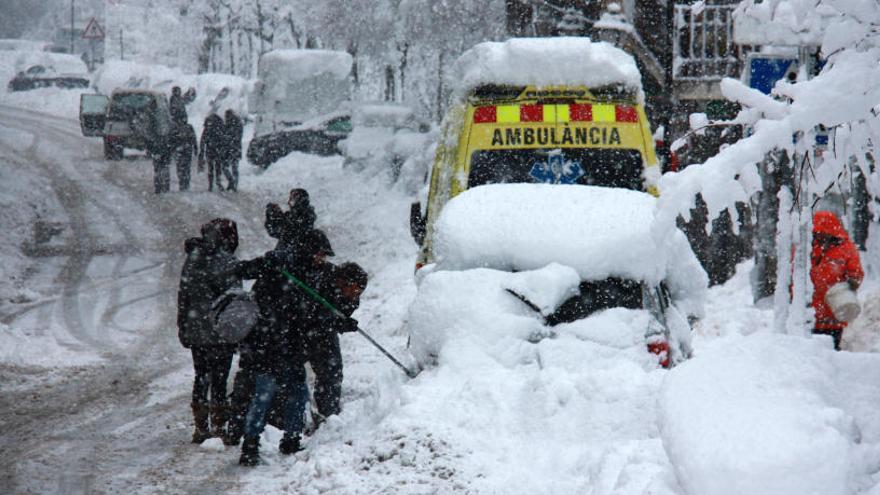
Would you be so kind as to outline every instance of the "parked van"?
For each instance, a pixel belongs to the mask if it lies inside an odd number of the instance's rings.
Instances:
[[[514,39],[501,43],[490,42],[477,45],[460,57],[453,70],[458,85],[453,92],[453,100],[443,123],[429,183],[426,208],[414,203],[411,213],[411,228],[414,239],[422,246],[417,261],[417,268],[433,261],[432,239],[433,225],[446,202],[466,189],[492,183],[537,183],[594,185],[644,191],[656,195],[660,173],[648,119],[645,113],[639,72],[631,56],[607,43],[595,43],[583,38],[550,38],[546,39]]]
[[[258,66],[258,79],[249,98],[249,110],[255,118],[254,135],[247,153],[248,159],[254,164],[265,167],[294,150],[331,154],[336,152],[335,144],[349,133],[350,120],[338,118],[344,104],[350,100],[351,92],[350,74],[353,63],[351,55],[342,51],[307,49],[284,49],[271,51],[261,55]]]

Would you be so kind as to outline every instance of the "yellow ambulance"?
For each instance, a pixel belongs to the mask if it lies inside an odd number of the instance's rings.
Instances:
[[[466,52],[457,62],[456,73],[461,87],[454,90],[452,103],[442,125],[429,182],[426,209],[419,203],[414,204],[411,213],[411,229],[414,238],[421,246],[415,269],[433,261],[432,244],[433,225],[446,202],[466,189],[485,184],[534,182],[539,183],[596,185],[646,191],[656,195],[660,173],[648,120],[645,113],[638,71],[631,56],[606,43],[595,43],[583,38],[554,38],[550,39],[516,39],[501,43],[483,43]]]

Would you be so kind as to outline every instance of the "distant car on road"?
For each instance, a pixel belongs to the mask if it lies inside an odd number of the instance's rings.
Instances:
[[[39,88],[52,87],[58,87],[63,89],[88,88],[90,84],[90,79],[85,65],[80,59],[68,55],[50,54],[45,54],[44,57],[51,57],[41,63],[30,65],[25,69],[18,72],[14,78],[10,80],[7,86],[10,92],[31,90]]]
[[[247,150],[247,158],[252,164],[265,168],[281,158],[294,151],[327,156],[340,153],[337,144],[348,136],[352,130],[351,116],[350,112],[335,112],[292,127],[286,130],[266,134],[253,138]]]
[[[117,160],[122,159],[124,148],[146,150],[149,142],[157,138],[166,137],[171,132],[172,124],[168,100],[164,93],[139,89],[115,89],[109,98],[105,95],[85,94],[80,97],[80,124],[84,136],[102,136],[104,141],[104,155],[107,160]]]

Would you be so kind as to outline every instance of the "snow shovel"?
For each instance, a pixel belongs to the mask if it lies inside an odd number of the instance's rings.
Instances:
[[[329,310],[336,316],[345,319],[350,318],[345,315],[314,290],[291,274],[286,270],[282,270],[283,275],[293,282],[307,294],[322,305]],[[404,365],[377,342],[368,334],[359,327],[356,331],[364,337],[375,347],[387,357],[402,370],[404,371],[409,378],[413,378],[418,375],[418,371],[411,370]]]

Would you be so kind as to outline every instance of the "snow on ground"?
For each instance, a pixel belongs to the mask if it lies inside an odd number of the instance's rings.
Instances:
[[[140,402],[161,417],[131,416],[114,428],[120,440],[164,424],[178,443],[149,447],[168,450],[170,457],[117,460],[129,467],[117,482],[143,475],[143,463],[155,463],[146,493],[182,486],[181,477],[203,475],[187,465],[242,481],[228,491],[248,493],[545,493],[720,495],[747,493],[878,493],[880,465],[880,388],[872,378],[880,374],[879,356],[864,352],[831,352],[829,338],[808,339],[771,334],[772,310],[753,307],[748,282],[749,263],[742,264],[733,280],[709,291],[706,316],[696,327],[693,359],[670,371],[658,369],[633,332],[644,325],[643,313],[611,310],[585,320],[555,328],[556,337],[529,343],[529,337],[544,330],[527,308],[506,294],[482,290],[492,277],[514,285],[535,273],[510,274],[486,270],[434,273],[417,295],[412,275],[415,247],[408,234],[409,195],[388,185],[388,175],[372,168],[359,173],[343,166],[342,159],[293,153],[262,172],[243,163],[240,195],[206,193],[204,175],[194,175],[195,191],[169,195],[166,214],[193,216],[222,211],[241,223],[241,258],[256,256],[273,245],[262,229],[264,203],[285,201],[288,189],[305,186],[337,254],[336,261],[356,260],[370,272],[370,285],[356,316],[367,331],[410,366],[415,364],[406,347],[407,326],[455,324],[458,334],[436,348],[436,362],[411,381],[358,335],[342,336],[345,371],[343,411],[306,440],[306,450],[288,459],[277,454],[278,430],[268,429],[263,444],[265,464],[251,471],[231,471],[239,450],[212,445],[189,447],[187,397],[191,374],[184,349],[165,357],[180,366],[145,386]],[[33,151],[26,135],[3,128],[0,138],[5,163],[0,164],[0,228],[9,233],[0,247],[5,278],[27,265],[15,248],[33,237],[30,225],[38,213],[52,219],[62,208],[45,188],[51,181],[42,171],[14,161],[17,152],[45,158],[66,153],[45,143]],[[24,318],[0,327],[2,362],[60,368],[102,358],[94,349],[53,344],[54,333],[41,337],[26,332],[42,323]],[[111,317],[118,346],[132,345],[129,333],[155,325],[173,310],[144,295],[121,318]],[[877,286],[869,277],[860,293],[866,311],[847,332],[847,346],[854,351],[876,350]],[[134,159],[105,170],[108,177],[148,186],[150,175],[144,160]],[[156,242],[141,211],[116,211],[150,242]],[[63,115],[74,91],[48,90],[57,96],[45,108]],[[86,275],[94,279],[118,276],[98,255]],[[0,104],[36,105],[40,93],[0,96]],[[98,145],[89,161],[65,164],[67,174],[100,166]],[[50,273],[60,268],[48,261],[34,277],[45,287],[51,287]],[[119,234],[97,225],[95,235],[112,241]],[[136,258],[119,270],[151,270]],[[550,285],[559,290],[570,277],[556,272]],[[540,302],[549,307],[566,292],[561,290]],[[21,352],[20,342],[40,353]],[[83,214],[100,215],[90,205]],[[210,218],[186,218],[194,224]],[[144,288],[134,285],[130,297]]]
[[[8,105],[56,116],[70,120],[78,120],[80,94],[93,92],[91,90],[79,89],[60,90],[56,88],[40,88],[34,90],[14,92],[5,92],[0,89],[0,105]]]

